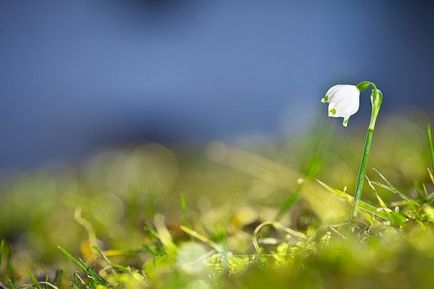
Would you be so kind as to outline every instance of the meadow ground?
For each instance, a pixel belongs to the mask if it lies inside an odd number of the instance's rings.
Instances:
[[[284,140],[264,138],[243,138],[231,145],[215,141],[203,148],[169,148],[153,143],[107,150],[73,166],[54,166],[36,171],[21,172],[13,178],[4,178],[0,184],[0,239],[4,240],[0,246],[0,279],[2,288],[153,288],[434,288],[434,152],[428,141],[427,126],[431,121],[419,116],[417,120],[389,117],[381,121],[375,135],[366,181],[353,232],[348,231],[348,222],[359,161],[363,145],[363,128],[340,129],[324,124],[313,127],[307,135]]]

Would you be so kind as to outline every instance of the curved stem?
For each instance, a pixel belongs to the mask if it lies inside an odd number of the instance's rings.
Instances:
[[[365,141],[364,148],[361,160],[358,174],[356,183],[356,187],[353,202],[350,218],[349,225],[349,231],[352,231],[353,227],[353,222],[357,214],[357,207],[359,202],[361,198],[367,167],[375,126],[376,121],[381,107],[383,96],[381,92],[374,83],[367,81],[361,81],[357,86],[360,91],[364,91],[370,87],[372,88],[371,99],[371,117],[370,122]]]

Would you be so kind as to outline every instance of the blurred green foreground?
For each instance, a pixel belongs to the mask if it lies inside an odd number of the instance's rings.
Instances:
[[[202,149],[176,148],[170,149],[154,143],[108,150],[72,167],[58,165],[42,170],[19,174],[0,183],[0,240],[5,239],[0,248],[0,288],[181,288],[434,288],[434,183],[432,159],[434,152],[430,150],[426,127],[429,121],[419,119],[415,121],[390,118],[381,121],[376,134],[355,232],[348,233],[348,219],[363,140],[363,128],[341,129],[323,126],[313,128],[307,136],[284,140],[273,140],[263,137],[238,139],[233,145],[215,142]]]

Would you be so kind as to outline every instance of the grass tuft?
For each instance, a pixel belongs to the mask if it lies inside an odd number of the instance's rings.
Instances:
[[[354,170],[359,161],[355,149],[359,144],[360,137],[347,132],[343,135],[333,134],[333,129],[324,125],[315,128],[305,139],[269,140],[258,145],[241,148],[219,143],[210,144],[204,153],[186,149],[169,149],[157,144],[149,144],[136,148],[128,148],[101,153],[77,168],[29,173],[1,185],[0,198],[0,236],[5,239],[0,242],[0,288],[89,289],[120,288],[124,289],[153,288],[157,289],[228,288],[252,289],[261,288],[338,288],[412,288],[431,289],[434,279],[434,183],[433,168],[427,168],[433,157],[431,129],[428,134],[430,149],[421,154],[421,148],[426,147],[426,138],[405,121],[400,126],[400,134],[396,135],[396,121],[391,128],[382,128],[377,131],[374,149],[370,159],[370,166],[378,168],[367,172],[363,197],[357,208],[358,215],[354,220],[355,234],[347,234],[348,216],[353,204]]]

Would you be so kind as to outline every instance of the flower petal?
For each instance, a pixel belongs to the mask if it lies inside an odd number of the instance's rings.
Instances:
[[[325,95],[321,100],[321,102],[325,103],[329,103],[332,96],[339,88],[339,87],[343,85],[338,84],[333,86],[327,91]]]
[[[346,127],[348,126],[349,118],[348,116],[348,118],[344,118],[343,121],[343,126]]]
[[[328,90],[325,97],[320,101],[328,103],[328,117],[343,117],[343,124],[345,127],[348,125],[350,116],[351,116],[357,112],[359,108],[360,92],[356,85],[343,85],[339,84],[332,87]]]
[[[333,97],[330,102],[336,110],[336,115],[339,117],[343,117],[350,116],[357,112],[359,108],[360,93],[356,86],[346,85],[339,88],[333,95]]]

